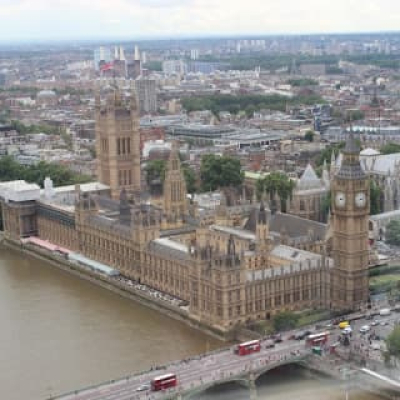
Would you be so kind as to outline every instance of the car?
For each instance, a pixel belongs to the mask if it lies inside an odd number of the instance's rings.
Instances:
[[[370,346],[371,349],[374,350],[380,350],[381,348],[381,344],[379,343],[372,343]]]
[[[297,340],[302,340],[306,338],[307,336],[311,334],[311,331],[307,330],[305,331],[301,331],[295,334],[294,339]]]
[[[351,326],[349,326],[345,327],[342,331],[342,333],[346,334],[350,334],[352,333],[352,329]]]
[[[267,340],[265,347],[267,349],[273,348],[275,347],[275,343],[274,340],[270,339],[272,340]]]
[[[342,329],[343,329],[350,325],[348,321],[343,321],[339,323],[339,328]]]
[[[374,320],[373,322],[372,320],[371,326],[375,326],[379,325],[380,321],[376,320]]]
[[[387,316],[391,314],[391,310],[388,308],[384,308],[386,309],[382,309],[379,311],[379,315],[382,316]]]
[[[277,334],[272,336],[272,340],[276,343],[281,343],[283,341],[282,336],[281,334]]]
[[[139,386],[136,389],[137,392],[145,391],[150,389],[150,385],[148,384],[143,384]]]
[[[389,322],[387,321],[381,321],[380,323],[380,327],[381,326],[389,325]]]
[[[368,332],[370,330],[370,326],[369,325],[366,325],[362,326],[359,330],[359,332],[363,334]]]

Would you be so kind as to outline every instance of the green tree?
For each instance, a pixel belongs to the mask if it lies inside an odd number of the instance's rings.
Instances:
[[[147,163],[145,167],[146,177],[146,181],[149,186],[151,185],[153,181],[160,180],[163,184],[165,177],[166,165],[166,161],[164,160],[152,160]]]
[[[155,71],[162,71],[162,65],[161,61],[149,61],[144,64],[144,68]]]
[[[231,186],[237,186],[241,185],[244,179],[244,174],[241,170],[240,160],[237,158],[229,156],[218,156],[213,154],[209,154],[202,157],[200,172],[200,176],[202,188],[204,191],[215,190],[219,188]]]
[[[270,200],[274,200],[275,195],[279,196],[281,203],[281,207],[282,211],[286,211],[286,202],[292,194],[295,184],[286,174],[280,172],[274,171],[264,177],[259,179],[256,184],[256,192],[258,199],[261,199],[264,193],[268,195]]]
[[[196,176],[194,170],[185,164],[183,164],[182,167],[183,172],[186,184],[186,188],[188,193],[192,194],[196,192],[197,187],[196,186]]]
[[[400,245],[400,220],[393,220],[387,225],[386,230],[386,242],[390,244],[396,245]]]
[[[398,324],[389,335],[386,339],[387,351],[390,355],[395,357],[396,359],[400,358],[400,327]]]
[[[151,186],[151,182],[159,180],[163,186],[165,179],[167,165],[167,161],[163,160],[152,160],[147,163],[145,168],[146,174],[146,181],[149,186]],[[194,193],[196,190],[196,177],[195,173],[192,168],[191,168],[185,164],[181,164],[182,171],[184,176],[188,193]]]
[[[380,187],[372,180],[370,180],[370,214],[373,215],[379,214],[381,211],[381,201],[382,191]]]
[[[325,222],[327,221],[328,215],[331,205],[331,191],[329,191],[326,196],[322,199],[321,206],[321,212]]]
[[[295,328],[298,322],[299,318],[299,316],[294,313],[290,311],[284,311],[276,314],[273,318],[273,324],[275,331],[280,331],[289,330]]]
[[[315,95],[299,96],[295,96],[291,98],[275,94],[271,95],[252,95],[247,94],[243,95],[217,95],[207,96],[185,97],[181,99],[182,107],[188,112],[199,110],[211,110],[216,117],[222,111],[228,111],[233,114],[237,114],[241,111],[245,111],[249,115],[258,110],[265,109],[285,111],[287,105],[311,105],[324,103],[324,100],[319,96]]]
[[[336,155],[338,155],[340,151],[344,148],[345,144],[345,142],[344,141],[337,144],[328,146],[323,150],[320,152],[319,156],[315,160],[317,167],[323,165],[325,160],[328,164],[329,164],[331,160],[332,152],[335,152]]]
[[[363,120],[365,117],[364,113],[362,111],[358,110],[352,110],[348,112],[347,113],[345,119],[346,122],[356,121]]]
[[[306,141],[313,142],[314,140],[315,133],[311,130],[308,130],[305,134],[304,138]]]
[[[380,150],[381,154],[388,154],[399,153],[400,151],[400,144],[394,143],[388,143],[383,146],[382,146]]]
[[[289,79],[288,82],[291,86],[297,87],[308,86],[315,86],[319,84],[316,80],[308,78],[303,78],[299,79]]]
[[[43,186],[44,178],[49,177],[52,179],[55,186],[71,185],[72,184],[89,182],[91,179],[90,177],[74,173],[65,167],[64,166],[42,162],[35,165],[27,166],[21,165],[11,157],[2,157],[0,160],[0,181],[7,181],[20,179]]]

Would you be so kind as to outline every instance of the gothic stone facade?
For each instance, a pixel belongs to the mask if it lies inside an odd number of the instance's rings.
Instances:
[[[237,206],[232,213],[226,204],[221,206],[211,226],[201,225],[192,207],[187,204],[185,183],[176,146],[172,149],[167,169],[162,203],[158,206],[141,201],[131,194],[140,189],[140,161],[137,155],[139,144],[136,135],[138,121],[134,101],[128,108],[116,90],[103,106],[98,97],[96,109],[99,168],[99,178],[110,187],[110,197],[75,187],[73,204],[64,204],[62,198],[42,197],[28,201],[21,194],[20,201],[10,201],[4,194],[1,204],[4,228],[7,236],[15,240],[34,235],[117,269],[124,275],[144,284],[187,301],[191,315],[206,324],[224,330],[249,321],[268,318],[280,311],[323,308],[352,309],[361,306],[368,299],[368,181],[360,165],[357,146],[351,134],[343,153],[343,163],[336,175],[332,177],[332,225],[327,230],[325,225],[296,216],[267,210],[263,204],[251,206],[250,214],[243,215]],[[326,232],[330,232],[329,246],[325,241]]]

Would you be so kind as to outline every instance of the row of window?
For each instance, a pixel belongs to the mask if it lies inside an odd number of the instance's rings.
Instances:
[[[131,153],[131,139],[129,138],[118,138],[117,141],[117,155],[130,155]]]
[[[132,184],[132,171],[130,170],[119,170],[118,173],[118,180],[119,186],[133,185]]]

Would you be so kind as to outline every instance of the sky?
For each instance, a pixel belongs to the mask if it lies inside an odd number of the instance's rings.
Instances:
[[[388,31],[400,31],[400,0],[0,0],[0,41],[80,39],[84,40],[122,38],[131,39],[189,37],[253,35],[288,33],[295,34],[304,33],[363,32]]]

